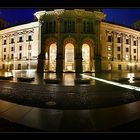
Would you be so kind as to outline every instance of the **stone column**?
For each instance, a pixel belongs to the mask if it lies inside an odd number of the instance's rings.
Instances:
[[[97,30],[95,31],[96,37],[96,41],[95,45],[96,43],[95,48],[95,52],[94,50],[95,54],[94,57],[95,55],[95,73],[100,73],[102,71],[101,64],[101,48],[102,50],[100,43],[100,21],[98,20],[96,20],[95,25],[96,25],[95,29]]]
[[[81,32],[81,27],[82,19],[80,18],[78,18],[76,22],[76,24],[77,28],[76,26],[77,34],[77,44],[76,42],[77,45],[75,47],[75,65],[76,63],[75,67],[76,73],[76,78],[80,77],[79,73],[80,75],[83,71],[82,62],[82,47]]]
[[[57,31],[58,29],[57,38],[57,50],[56,65],[56,72],[58,77],[62,76],[63,70],[63,44],[61,36],[61,29],[63,25],[62,24],[62,19],[59,17],[58,16],[57,23]]]
[[[132,58],[133,60],[132,55],[133,42],[133,37],[134,36],[130,35],[130,45],[129,49],[130,59],[129,58],[130,62],[129,60],[130,64],[130,72],[134,71],[133,70],[132,65]]]
[[[40,20],[39,31],[39,40],[38,38],[39,42],[39,44],[38,42],[40,49],[41,47],[40,54],[38,56],[38,62],[37,69],[37,73],[39,73],[43,74],[44,73],[44,69],[45,57],[45,48],[44,46],[45,44],[44,45],[45,41],[44,26],[45,26]]]
[[[121,44],[122,42],[121,47],[121,61],[124,61],[125,59],[125,36],[123,32],[122,34],[122,40]]]

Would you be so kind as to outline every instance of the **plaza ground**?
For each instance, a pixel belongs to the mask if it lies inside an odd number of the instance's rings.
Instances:
[[[16,118],[15,114],[19,112],[20,105],[29,106],[33,108],[40,108],[40,112],[38,109],[33,109],[31,113],[29,118],[34,116],[33,113],[37,116],[43,115],[42,112],[46,110],[48,112],[47,117],[51,112],[58,119],[57,121],[50,115],[48,119],[45,114],[43,118],[45,122],[49,119],[50,121],[54,121],[56,124],[50,124],[50,129],[48,124],[48,127],[44,130],[39,127],[32,127],[21,124],[16,123],[12,128],[7,124],[11,124],[11,122],[4,121],[9,127],[5,128],[1,122],[1,128],[5,129],[4,131],[11,131],[9,129],[10,127],[12,132],[13,131],[28,131],[26,132],[35,131],[40,131],[38,130],[49,132],[60,131],[58,132],[69,131],[74,131],[79,132],[77,131],[88,132],[94,132],[111,131],[111,132],[115,131],[119,132],[120,131],[139,131],[139,118],[140,118],[138,109],[140,97],[139,92],[119,87],[96,81],[95,80],[91,81],[91,85],[73,85],[73,82],[68,79],[66,83],[69,85],[49,84],[38,84],[35,82],[29,84],[27,83],[13,81],[0,81],[0,98],[6,101],[6,100],[10,102],[17,103],[17,110],[13,108],[14,112],[17,111],[14,115],[14,118]],[[102,116],[106,117],[104,121],[110,117],[113,124],[104,124]],[[113,113],[115,113],[115,109],[117,114],[117,115],[122,115],[122,117],[120,116],[115,119]],[[1,106],[1,112],[2,118],[6,118],[2,114],[4,113],[2,109],[2,104]],[[139,86],[139,82],[132,84]],[[35,124],[42,127],[46,127],[47,125],[43,126],[38,124]],[[111,76],[105,75],[106,79]],[[119,77],[114,75],[113,75],[113,78]],[[103,123],[101,124],[99,123],[99,119]],[[74,74],[68,74],[69,77]],[[12,124],[15,124],[15,123],[12,119]],[[5,108],[7,112],[9,108]],[[114,110],[114,112],[110,112],[110,110]],[[124,113],[122,114],[118,114],[118,112]],[[56,123],[61,123],[60,126],[57,124]],[[57,125],[56,129],[53,128]],[[34,118],[35,121],[38,118]],[[122,112],[122,107],[124,109]],[[78,124],[75,126],[76,122]],[[106,115],[110,114],[110,116]]]

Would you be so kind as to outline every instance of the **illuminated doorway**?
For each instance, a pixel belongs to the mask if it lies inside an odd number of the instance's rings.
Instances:
[[[49,52],[49,69],[50,71],[54,71],[55,73],[56,69],[56,59],[57,51],[57,47],[55,43],[54,43],[50,45]]]
[[[65,71],[74,71],[75,67],[74,69],[74,45],[70,43],[68,43],[67,45],[66,43],[65,50]]]
[[[82,59],[83,72],[88,71],[90,71],[90,48],[88,44],[83,44],[82,47],[82,55],[83,61]]]

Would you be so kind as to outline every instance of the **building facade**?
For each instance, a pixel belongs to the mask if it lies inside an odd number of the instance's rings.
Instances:
[[[39,34],[39,23],[37,22],[34,22],[30,23],[13,27],[5,29],[0,31],[0,69],[11,70],[19,70],[23,69],[23,70],[31,68],[32,69],[36,69],[37,65],[39,50]]]
[[[104,20],[106,16],[103,12],[98,10],[88,11],[81,9],[68,10],[62,9],[57,9],[53,11],[40,11],[35,13],[34,15],[36,18],[36,22],[34,22],[5,29],[0,31],[0,69],[32,69],[37,69],[38,72],[55,72],[59,74],[65,72],[74,72],[78,74],[84,72],[90,72],[113,71],[136,71],[140,70],[140,31],[126,27],[109,23]]]

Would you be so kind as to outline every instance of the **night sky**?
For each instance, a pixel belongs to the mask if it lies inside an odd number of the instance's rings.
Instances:
[[[140,19],[140,9],[132,8],[134,9],[102,9],[105,14],[107,15],[106,20],[117,23],[126,25],[127,26],[132,26],[132,24],[136,21]],[[22,8],[18,9],[10,9],[6,8],[8,9],[0,9],[0,18],[7,19],[5,20],[9,21],[9,23],[13,25],[13,24],[25,22],[25,21],[29,22],[34,20],[34,18],[33,14],[37,11],[39,10],[36,8],[32,8],[32,9],[30,8],[26,9]]]

